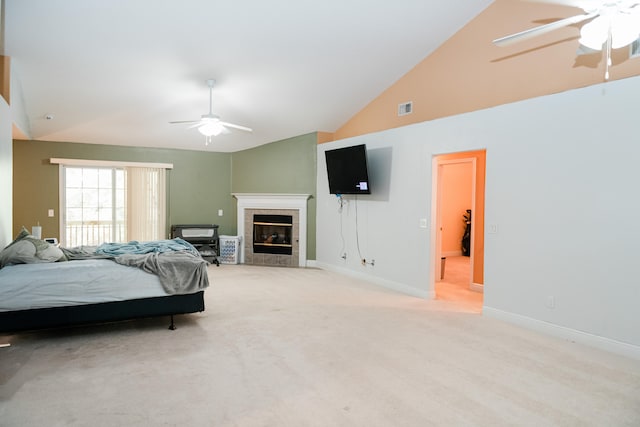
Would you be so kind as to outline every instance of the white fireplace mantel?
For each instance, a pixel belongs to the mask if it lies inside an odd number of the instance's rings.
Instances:
[[[249,193],[231,193],[237,200],[237,233],[240,237],[245,235],[245,209],[291,209],[299,211],[299,267],[306,267],[307,227],[307,201],[311,194]],[[244,263],[244,244],[240,245],[240,262]]]

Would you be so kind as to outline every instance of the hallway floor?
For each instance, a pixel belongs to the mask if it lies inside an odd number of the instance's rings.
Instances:
[[[483,297],[483,293],[469,289],[471,270],[470,257],[462,256],[451,256],[446,258],[444,279],[435,283],[436,299],[451,302],[454,307],[459,310],[477,313],[482,313]]]

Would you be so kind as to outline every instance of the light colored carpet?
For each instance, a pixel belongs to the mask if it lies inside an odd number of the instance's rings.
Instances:
[[[166,318],[0,337],[0,342],[11,341],[12,347],[0,349],[0,426],[10,426],[386,426],[640,426],[640,362],[525,330],[458,309],[452,301],[425,301],[324,270],[226,265],[209,267],[212,286],[206,293],[207,309],[204,313],[177,317],[177,331],[168,331]]]

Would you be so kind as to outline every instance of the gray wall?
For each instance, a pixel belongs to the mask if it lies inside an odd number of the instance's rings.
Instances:
[[[17,234],[23,225],[29,229],[39,221],[43,228],[43,237],[59,237],[59,166],[48,163],[50,158],[73,158],[95,160],[130,161],[172,163],[175,167],[168,173],[169,198],[168,202],[169,212],[168,228],[171,224],[192,223],[213,223],[219,225],[220,234],[234,234],[236,230],[236,220],[234,214],[235,201],[230,194],[231,161],[229,153],[216,153],[196,151],[142,148],[59,142],[31,141],[15,140],[13,146],[14,184],[13,189],[13,235]],[[56,216],[52,218],[47,217],[47,209],[55,209]],[[223,209],[223,217],[218,216],[218,209]]]
[[[485,262],[484,313],[540,329],[550,328],[559,335],[570,329],[573,339],[587,339],[640,354],[640,289],[637,269],[640,201],[638,195],[640,146],[637,135],[637,101],[640,90],[640,76],[507,105],[324,144],[318,146],[317,259],[319,265],[357,275],[404,292],[422,296],[433,296],[434,256],[432,250],[432,158],[437,154],[486,148]],[[335,197],[328,194],[325,165],[320,160],[325,149],[365,142],[370,152],[372,195],[357,198],[358,228],[355,221],[356,201],[351,199],[341,215]],[[363,258],[375,259],[375,267],[361,265],[356,254],[356,230]],[[346,240],[347,261],[341,260],[341,231]],[[428,218],[429,228],[420,228],[420,219]],[[486,233],[494,225],[498,233]]]
[[[232,193],[282,193],[311,194],[308,204],[307,241],[307,259],[315,260],[316,252],[316,201],[315,197],[316,187],[316,157],[317,133],[312,133],[271,143],[251,149],[233,153],[232,158]]]

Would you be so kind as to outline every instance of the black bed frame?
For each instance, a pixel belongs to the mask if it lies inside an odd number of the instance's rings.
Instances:
[[[93,304],[34,309],[5,312],[0,312],[0,332],[11,332],[71,326],[94,323],[102,323],[141,318],[161,316],[171,316],[171,322],[169,329],[175,330],[174,315],[200,312],[204,311],[204,290],[193,294],[175,295]]]

